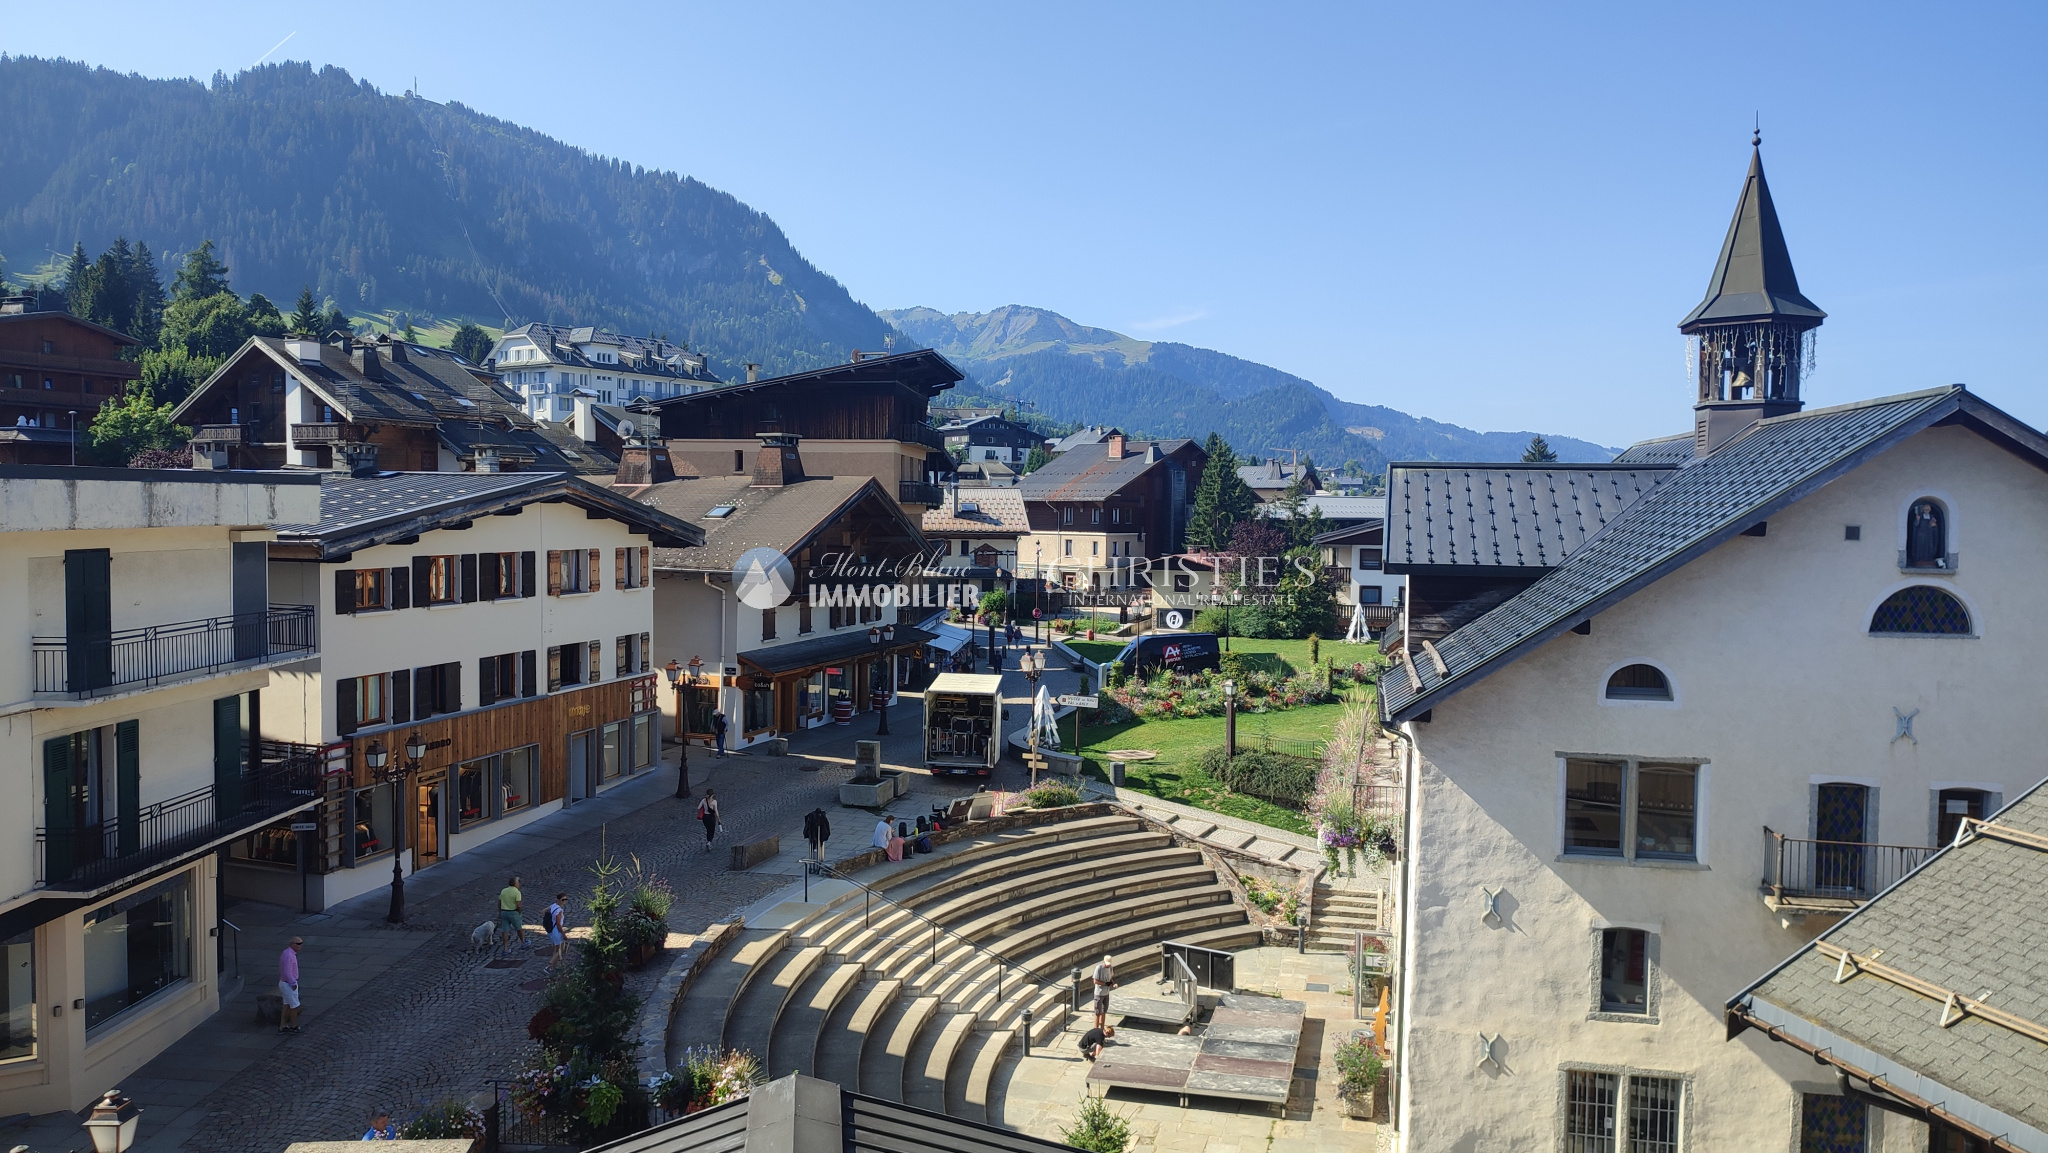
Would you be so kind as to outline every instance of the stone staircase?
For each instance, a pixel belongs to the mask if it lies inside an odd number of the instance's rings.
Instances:
[[[1347,952],[1353,944],[1356,930],[1378,930],[1384,928],[1383,893],[1376,889],[1338,889],[1325,878],[1315,885],[1311,923],[1307,945],[1310,950],[1321,952]]]
[[[705,964],[674,1013],[666,1044],[671,1066],[690,1048],[720,1046],[752,1052],[769,1078],[802,1071],[872,1096],[998,1125],[1000,1089],[1022,1049],[1020,1036],[1028,1021],[1035,1045],[1055,1042],[1070,1016],[1071,974],[1109,953],[1125,986],[1157,969],[1159,942],[1173,939],[1224,950],[1256,946],[1261,937],[1199,851],[1134,817],[1118,814],[1015,829],[947,847],[940,855],[886,868],[871,898],[857,888],[770,928],[748,928]]]

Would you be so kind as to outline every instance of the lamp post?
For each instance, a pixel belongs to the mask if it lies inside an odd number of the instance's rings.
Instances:
[[[83,1124],[90,1135],[95,1153],[127,1153],[133,1146],[139,1124],[140,1109],[117,1089],[105,1091],[102,1099],[94,1105],[88,1119]]]
[[[393,870],[391,900],[386,922],[403,925],[405,918],[404,889],[402,863],[405,791],[408,780],[420,770],[426,747],[425,739],[416,730],[405,739],[403,760],[394,764],[381,742],[374,740],[365,752],[365,760],[375,780],[381,784],[390,784],[393,789],[393,824],[392,828]]]
[[[1226,756],[1233,759],[1236,754],[1235,728],[1236,690],[1234,680],[1226,679],[1222,687],[1225,705],[1225,720]]]
[[[689,784],[687,755],[688,741],[683,719],[684,708],[682,679],[683,669],[672,657],[664,667],[663,671],[673,691],[675,700],[677,741],[679,749],[679,777],[675,797],[679,799],[691,797],[691,792]]]
[[[887,710],[888,692],[878,683],[871,689],[871,699],[878,717],[876,736],[886,736],[891,734],[888,725]],[[893,639],[894,633],[893,624],[869,628],[868,640],[871,645],[880,646]]]
[[[70,426],[70,445],[71,465],[76,466],[76,410],[69,410]]]

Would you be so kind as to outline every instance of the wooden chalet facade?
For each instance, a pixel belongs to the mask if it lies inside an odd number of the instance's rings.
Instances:
[[[1029,533],[1017,542],[1017,575],[1075,590],[1129,590],[1143,585],[1144,559],[1155,560],[1183,552],[1187,521],[1207,456],[1193,440],[1134,441],[1117,432],[1102,443],[1076,445],[1021,480],[1018,489],[1024,501]]]
[[[28,312],[22,300],[0,301],[0,464],[72,464],[73,428],[81,438],[104,402],[120,395],[128,383],[140,376],[138,363],[122,358],[123,352],[140,344],[133,337],[63,312]]]

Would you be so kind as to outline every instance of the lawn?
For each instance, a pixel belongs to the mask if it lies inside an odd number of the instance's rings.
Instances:
[[[1308,670],[1310,642],[1303,640],[1280,640],[1245,638],[1230,638],[1230,650],[1243,656],[1247,667],[1281,676]],[[1352,645],[1326,639],[1320,646],[1323,659],[1345,665],[1367,659],[1367,653],[1376,654],[1377,649],[1370,645]],[[1069,646],[1086,658],[1100,663],[1114,657],[1128,641],[1112,639],[1092,641],[1068,640]]]
[[[1112,749],[1137,748],[1158,752],[1158,759],[1127,765],[1125,787],[1135,791],[1303,834],[1314,832],[1302,813],[1258,798],[1233,793],[1195,766],[1200,753],[1224,743],[1224,719],[1217,716],[1081,727],[1082,752],[1092,775],[1105,779],[1103,753]],[[1239,748],[1254,747],[1269,735],[1281,751],[1300,751],[1297,741],[1321,741],[1331,737],[1346,705],[1335,703],[1260,714],[1239,714],[1237,728]],[[1304,664],[1306,642],[1249,642],[1245,644],[1302,645]]]

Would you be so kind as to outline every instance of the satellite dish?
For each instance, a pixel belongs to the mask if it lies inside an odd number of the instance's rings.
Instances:
[[[618,431],[621,438],[629,439],[637,435],[637,428],[634,422],[629,418],[620,420]]]

